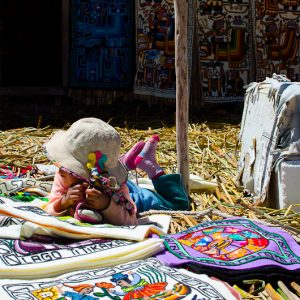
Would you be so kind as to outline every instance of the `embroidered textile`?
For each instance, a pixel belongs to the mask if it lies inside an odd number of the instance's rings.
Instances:
[[[27,177],[32,174],[36,173],[37,171],[36,169],[30,166],[22,168],[18,168],[13,166],[4,165],[0,165],[0,178],[3,179],[7,179],[20,178]]]
[[[161,1],[155,1],[139,0],[136,9],[136,40],[137,62],[137,66],[135,82],[135,93],[140,94],[156,95],[162,97],[175,97],[175,85],[176,81],[175,74],[175,46],[174,33],[175,29],[174,8],[172,1],[163,0]]]
[[[48,214],[35,203],[25,203],[15,202],[11,199],[0,197],[0,215],[7,217],[13,217],[27,221],[22,226],[22,233],[23,237],[30,237],[35,233],[46,235],[61,236],[80,239],[95,238],[130,239],[128,240],[142,241],[152,233],[157,234],[165,234],[165,228],[161,228],[150,224],[134,226],[115,226],[108,224],[100,224],[94,225],[86,223],[82,223],[75,219],[69,216],[59,217],[55,217]]]
[[[249,82],[249,72],[250,68],[249,59],[249,26],[253,25],[249,21],[249,0],[235,1],[204,1],[198,0],[197,28],[198,48],[200,61],[201,75],[202,96],[205,101],[212,102],[224,101],[228,102],[233,101],[242,101],[244,94],[243,86]]]
[[[204,100],[210,102],[219,102],[242,101],[244,92],[243,86],[253,81],[263,81],[267,77],[272,77],[273,73],[284,74],[292,81],[300,81],[299,62],[299,26],[298,22],[300,8],[297,1],[284,1],[260,0],[250,1],[246,0],[236,1],[221,1],[197,0],[198,9],[197,20],[197,28],[198,46],[201,69],[201,83]]]
[[[262,225],[248,219],[236,218],[206,222],[196,226],[177,234],[164,236],[165,244],[167,250],[164,253],[156,255],[159,260],[171,266],[189,265],[194,270],[198,269],[199,273],[204,270],[206,274],[217,274],[223,276],[234,275],[249,275],[250,272],[263,273],[267,276],[273,273],[295,276],[300,274],[300,247],[289,234],[280,229]]]
[[[254,81],[261,81],[275,73],[284,74],[293,81],[300,81],[299,44],[299,26],[298,22],[300,7],[297,1],[245,0],[212,1],[208,0],[189,0],[188,27],[188,46],[189,74],[191,74],[191,65],[200,64],[200,77],[191,79],[201,84],[201,100],[208,102],[228,102],[243,101],[244,86]],[[72,0],[72,28],[70,64],[70,87],[107,88],[130,88],[134,77],[134,93],[165,98],[175,98],[176,91],[175,64],[175,45],[174,34],[175,24],[173,0],[137,0],[134,8],[133,1],[84,0],[86,1]],[[196,30],[197,56],[192,57],[193,31]],[[135,75],[133,53],[134,37],[135,30],[136,65]]]
[[[138,242],[114,239],[115,240],[103,239],[71,240],[65,239],[51,238],[44,236],[35,235],[32,239],[0,239],[0,266],[1,270],[0,274],[0,278],[39,278],[55,276],[68,272],[83,269],[81,268],[89,269],[93,267],[107,267],[137,259],[143,259],[149,257],[163,249],[163,242],[159,239],[153,238]]]
[[[115,0],[72,0],[71,23],[72,38],[70,57],[70,87],[97,88],[126,88],[131,87],[134,75],[133,73],[134,55],[133,51],[134,39],[134,8],[133,1],[125,0],[121,1]]]
[[[256,54],[257,66],[256,81],[263,81],[267,77],[272,77],[273,73],[284,74],[292,81],[300,81],[299,40],[299,16],[300,10],[299,1],[291,0],[274,1],[270,0],[256,0],[255,21],[255,26],[256,30],[254,35],[256,48],[253,50]]]
[[[12,192],[14,196],[16,192],[17,192],[22,190],[26,188],[33,187],[39,188],[40,190],[48,193],[51,191],[52,183],[53,182],[50,182],[40,181],[33,178],[25,177],[27,178],[17,178],[10,180],[4,180],[0,182],[0,193],[3,194],[8,195]]]
[[[151,258],[141,261],[135,261],[110,268],[106,268],[87,270],[78,272],[68,273],[56,278],[40,279],[32,281],[16,280],[0,280],[0,299],[20,299],[21,294],[23,299],[41,299],[66,299],[63,297],[69,297],[73,299],[122,299],[126,300],[133,299],[191,299],[216,300],[229,299],[227,300],[241,299],[237,293],[228,285],[223,282],[210,278],[205,275],[194,274],[185,270],[178,270],[163,266],[158,260]]]

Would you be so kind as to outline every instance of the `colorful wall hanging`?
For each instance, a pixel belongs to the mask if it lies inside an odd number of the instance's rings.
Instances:
[[[165,98],[176,98],[176,92],[175,57],[175,38],[174,34],[175,30],[174,0],[138,0],[136,3],[136,56],[137,66],[134,87],[134,93],[139,94]],[[193,44],[195,7],[194,0],[188,0],[189,4],[188,15],[188,37],[187,46],[188,66],[189,80],[191,75],[192,49]]]
[[[70,87],[103,89],[101,88],[132,88],[134,72],[134,6],[133,1],[127,0],[72,0],[71,19],[70,71],[70,77],[69,81]]]
[[[40,279],[32,281],[16,280],[0,280],[0,299],[24,299],[55,300],[78,299],[86,299],[95,300],[104,298],[105,299],[125,300],[134,299],[172,299],[177,300],[181,299],[224,300],[228,300],[241,299],[234,289],[225,283],[208,277],[209,276],[196,274],[183,270],[178,270],[163,266],[158,260],[151,258],[141,261],[134,261],[126,264],[122,264],[115,267],[87,270],[78,272],[68,273],[56,278]]]
[[[284,0],[280,1],[264,0],[249,1],[245,0],[221,1],[197,0],[197,34],[201,74],[200,80],[203,100],[207,102],[220,102],[243,101],[244,91],[244,86],[254,81],[263,81],[267,77],[271,77],[274,73],[286,75],[291,81],[300,81],[299,46],[299,17],[300,9],[298,1],[292,1]]]
[[[188,29],[188,46],[189,74],[191,74],[191,65],[200,64],[200,74],[190,79],[198,83],[201,88],[201,101],[210,102],[235,102],[244,100],[244,86],[254,81],[261,81],[275,73],[284,73],[291,81],[300,81],[299,44],[299,19],[300,7],[296,0],[258,0],[254,1],[244,0],[213,1],[208,0],[189,0]],[[133,88],[134,93],[164,98],[175,98],[176,93],[175,62],[175,46],[174,33],[175,27],[174,4],[173,0],[137,0],[134,5],[132,1],[84,0],[72,0],[71,26],[70,79],[70,86],[75,87],[100,89],[105,88]],[[198,55],[192,57],[192,42],[197,43]],[[197,39],[193,41],[193,31],[195,27]],[[134,59],[134,48],[136,54]]]
[[[197,0],[198,9],[197,10],[197,34],[200,63],[200,78],[193,80],[198,80],[202,88],[202,96],[204,101],[211,102],[221,102],[242,101],[244,93],[243,86],[249,83],[250,78],[249,75],[250,66],[249,55],[249,26],[253,26],[249,22],[249,0],[231,1],[223,1]]]
[[[300,81],[300,67],[299,56],[300,52],[299,47],[299,18],[300,10],[299,1],[295,0],[282,0],[278,1],[266,0],[255,0],[256,7],[253,13],[255,16],[255,33],[254,37],[255,41],[255,46],[254,53],[256,53],[257,70],[256,81],[263,81],[267,77],[272,77],[273,73],[284,74],[292,81]]]
[[[253,278],[254,273],[263,276],[267,276],[278,275],[295,277],[300,276],[300,247],[288,233],[278,228],[266,226],[244,218],[237,218],[206,222],[196,226],[177,234],[164,236],[165,244],[167,250],[163,253],[156,255],[159,260],[171,266],[177,266],[188,265],[191,269],[211,275],[216,275],[222,278],[234,279],[228,275],[235,275],[236,278],[244,276]]]
[[[175,24],[174,7],[173,0],[138,0],[136,3],[136,55],[137,65],[134,89],[134,93],[160,97],[175,98],[176,89],[175,64],[175,42],[174,38]]]

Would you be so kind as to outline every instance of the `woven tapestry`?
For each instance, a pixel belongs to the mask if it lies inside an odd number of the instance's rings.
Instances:
[[[70,70],[70,87],[91,88],[127,88],[132,87],[134,72],[134,6],[133,1],[127,0],[72,0],[71,21]]]
[[[71,299],[84,299],[88,300],[107,299],[121,300],[140,299],[172,299],[177,300],[182,299],[221,300],[225,299],[230,300],[241,299],[234,289],[223,282],[204,275],[193,274],[184,270],[178,270],[164,266],[154,258],[150,258],[142,261],[134,261],[109,268],[85,270],[79,272],[67,273],[59,277],[27,281],[21,280],[0,280],[0,299],[13,299],[17,300],[24,299],[56,300]]]
[[[173,0],[163,0],[159,1],[153,0],[138,0],[136,7],[136,46],[137,66],[134,91],[135,93],[163,97],[169,97],[174,98],[176,93],[175,58],[175,42],[174,38],[175,24],[174,7]]]
[[[201,83],[203,100],[209,102],[227,102],[243,100],[244,93],[243,86],[249,83],[249,71],[250,67],[249,62],[249,20],[248,16],[249,10],[249,0],[229,1],[225,1],[197,0],[198,5],[197,16],[197,35],[201,74],[200,78],[198,79]]]
[[[255,37],[256,47],[255,51],[256,55],[257,67],[256,80],[261,81],[265,80],[265,77],[272,77],[273,73],[284,74],[292,81],[300,81],[299,43],[299,20],[300,8],[298,0],[282,0],[278,1],[266,0],[256,0],[256,9],[254,13],[256,17],[256,21],[255,25],[256,29]]]
[[[206,222],[174,235],[169,235],[162,237],[165,241],[165,245],[168,249],[165,253],[156,255],[159,260],[171,266],[188,265],[191,269],[208,274],[217,276],[222,279],[228,277],[229,274],[238,277],[255,273],[258,276],[278,275],[295,277],[300,275],[300,247],[290,235],[279,228],[271,227],[256,223],[248,219],[240,218]]]

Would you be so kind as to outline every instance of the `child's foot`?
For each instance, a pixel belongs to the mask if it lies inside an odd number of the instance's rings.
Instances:
[[[156,160],[156,151],[157,145],[159,141],[159,136],[157,135],[153,135],[145,144],[142,151],[139,154],[136,158],[134,162],[135,166],[140,169],[146,172],[148,176],[151,180],[155,179],[159,177],[165,173],[161,167],[158,164]]]
[[[142,150],[145,145],[145,143],[144,141],[140,141],[134,145],[126,154],[120,157],[121,162],[122,162],[128,171],[130,170],[134,170],[136,168],[135,163],[134,164],[136,158]]]

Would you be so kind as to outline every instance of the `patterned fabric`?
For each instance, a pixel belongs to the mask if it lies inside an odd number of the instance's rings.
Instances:
[[[238,276],[254,272],[264,274],[267,276],[273,273],[295,276],[299,276],[300,264],[300,247],[289,234],[277,228],[274,228],[259,224],[247,219],[240,218],[230,219],[206,222],[177,234],[163,236],[168,251],[156,256],[159,260],[171,266],[188,265],[194,270],[209,272],[223,276],[228,276],[228,274],[234,274]]]
[[[22,202],[31,202],[35,200],[35,199],[39,199],[39,200],[47,202],[49,201],[47,197],[37,196],[35,196],[28,192],[10,192],[8,196],[4,194],[0,194],[0,197],[8,197],[8,198],[16,200]]]
[[[174,98],[176,90],[175,83],[176,83],[175,70],[175,46],[174,33],[175,29],[174,8],[173,1],[165,0],[139,0],[136,9],[136,40],[137,62],[137,66],[135,82],[135,93],[164,97],[169,97]]]
[[[33,175],[38,172],[37,171],[36,169],[30,166],[29,166],[22,168],[18,168],[13,166],[1,165],[0,168],[0,178],[9,180],[10,179],[27,177],[28,176]]]
[[[124,299],[172,299],[176,300],[183,299],[221,300],[225,299],[232,300],[241,298],[230,286],[225,283],[209,277],[205,275],[199,275],[183,270],[178,270],[163,266],[158,260],[151,258],[141,261],[135,261],[110,268],[106,268],[87,270],[65,274],[60,277],[28,281],[22,280],[0,280],[0,299],[12,299],[19,300],[21,295],[23,299],[36,299],[43,300],[66,299],[65,297],[72,299],[113,299],[117,300]]]
[[[243,86],[249,82],[249,69],[250,71],[249,57],[249,28],[252,24],[249,21],[249,0],[233,1],[223,1],[197,0],[198,7],[197,22],[197,27],[198,47],[200,60],[202,92],[204,100],[210,102],[221,101],[226,102],[243,100],[244,91]]]
[[[16,202],[11,199],[4,197],[0,197],[0,216],[17,218],[27,221],[22,228],[22,233],[24,237],[31,237],[37,231],[41,234],[56,236],[61,236],[71,238],[83,239],[88,238],[98,238],[127,239],[131,240],[142,241],[152,233],[157,234],[164,234],[164,230],[150,223],[140,226],[115,226],[108,224],[100,224],[94,225],[86,223],[82,223],[75,219],[69,216],[59,217],[55,217],[45,212],[41,207],[45,206],[45,202],[25,203]],[[0,219],[0,226],[1,224],[1,217]]]
[[[82,268],[100,267],[113,266],[117,264],[129,262],[133,259],[143,259],[147,258],[163,249],[163,245],[161,239],[148,239],[138,242],[116,239],[94,239],[76,240],[52,238],[42,235],[36,235],[30,239],[18,239],[0,238],[0,266],[1,270],[0,274],[0,278],[10,278],[19,279],[23,278],[32,279],[48,277],[60,275],[68,272],[82,270]]]
[[[256,0],[255,21],[255,26],[256,30],[255,35],[255,41],[256,47],[254,50],[256,54],[257,66],[256,80],[261,81],[265,79],[265,77],[272,77],[272,73],[285,74],[291,81],[300,81],[299,41],[299,16],[300,10],[299,1],[295,0],[283,0],[279,1],[265,0]]]
[[[251,1],[247,0],[221,1],[197,0],[199,10],[197,16],[197,29],[198,45],[201,69],[201,81],[203,100],[210,102],[226,102],[243,100],[243,86],[254,81],[263,81],[267,77],[272,77],[273,73],[284,74],[292,81],[300,81],[299,62],[299,15],[300,7],[298,1],[283,0],[279,1],[265,0],[259,0]]]
[[[50,192],[51,190],[52,182],[40,181],[33,178],[25,177],[27,178],[17,178],[10,180],[2,180],[0,183],[0,193],[7,195],[14,194],[26,188],[30,188],[34,187],[41,190],[41,191],[45,193],[45,194]]]
[[[133,77],[133,70],[134,58],[133,54],[134,36],[134,8],[133,1],[127,0],[72,0],[71,28],[72,30],[71,40],[72,38],[70,61],[70,87],[76,87],[99,88],[127,88],[132,85]]]
[[[200,75],[193,79],[201,88],[201,100],[208,102],[228,102],[243,101],[244,86],[254,81],[261,81],[275,73],[284,74],[293,81],[300,81],[299,36],[299,17],[300,7],[297,0],[283,0],[279,1],[267,0],[232,0],[222,1],[200,0],[189,0],[188,27],[188,48],[189,72],[191,76],[191,66],[200,65]],[[117,88],[130,87],[134,78],[134,93],[164,98],[175,98],[176,93],[175,58],[175,42],[174,37],[175,21],[173,0],[140,0],[135,2],[135,25],[134,27],[133,2],[128,0],[119,1],[97,0],[72,0],[72,20],[71,71],[70,86],[75,87],[102,88],[108,87]],[[133,35],[135,26],[136,69],[135,77],[133,73]],[[198,54],[192,58],[193,42],[197,43]],[[193,41],[194,27],[197,39]]]
[[[68,272],[79,270],[83,268],[100,267],[110,266],[131,261],[135,259],[145,259],[163,250],[163,240],[159,238],[148,238],[152,233],[163,234],[168,226],[170,221],[166,225],[167,220],[160,216],[164,221],[164,225],[156,219],[141,219],[144,225],[132,226],[93,225],[82,223],[70,217],[61,217],[57,218],[49,215],[34,203],[20,203],[4,197],[0,197],[0,278],[39,278],[58,275]],[[162,225],[165,229],[158,228]],[[152,225],[155,221],[157,226]]]

